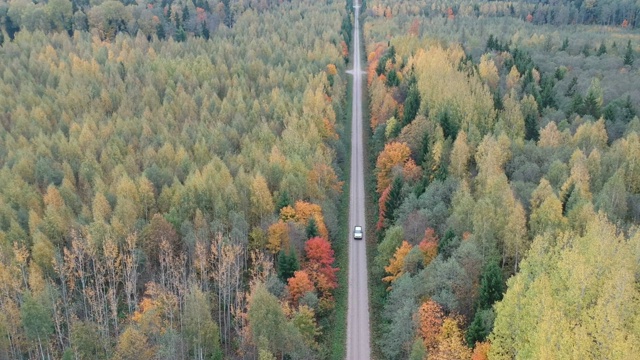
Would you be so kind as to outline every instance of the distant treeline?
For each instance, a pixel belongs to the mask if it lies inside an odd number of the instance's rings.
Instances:
[[[387,16],[400,14],[430,16],[439,13],[443,16],[454,17],[514,17],[538,24],[569,25],[574,24],[593,24],[611,26],[636,27],[640,16],[640,5],[637,1],[625,0],[620,1],[612,0],[604,1],[586,0],[570,1],[566,0],[554,1],[539,1],[535,0],[523,1],[505,1],[473,2],[457,0],[448,0],[437,2],[423,0],[415,2],[397,2],[392,5],[384,6],[377,1],[372,1],[369,7],[373,13]]]
[[[34,2],[30,0],[16,0],[8,2],[0,2],[0,23],[11,40],[17,31],[25,29],[30,31],[41,30],[45,32],[54,32],[67,31],[71,36],[75,30],[96,32],[102,39],[113,39],[117,33],[123,32],[135,36],[139,31],[150,39],[155,35],[160,39],[172,38],[177,41],[184,41],[188,35],[200,36],[208,39],[222,23],[229,28],[233,27],[238,16],[246,10],[253,10],[260,13],[282,2],[271,0],[254,0],[243,2],[224,0],[196,0],[180,1],[166,0],[158,1],[154,0],[142,3],[128,0],[118,1],[113,0],[99,1],[77,0],[51,0],[47,2]]]

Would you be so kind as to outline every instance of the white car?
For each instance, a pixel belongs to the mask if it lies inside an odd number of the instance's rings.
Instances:
[[[361,239],[363,238],[363,234],[362,227],[360,226],[355,226],[353,235],[354,239]]]

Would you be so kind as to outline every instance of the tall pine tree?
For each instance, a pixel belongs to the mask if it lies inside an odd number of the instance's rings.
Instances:
[[[403,180],[401,176],[397,176],[394,180],[386,204],[385,203],[386,209],[385,218],[392,223],[396,220],[396,211],[402,203],[402,194]]]
[[[489,309],[497,301],[501,300],[504,292],[504,284],[502,272],[497,262],[498,261],[492,261],[486,265],[481,278],[479,294],[477,305],[478,310]]]
[[[528,140],[532,140],[537,141],[539,138],[539,128],[537,118],[538,117],[534,114],[529,113],[525,117],[525,139]]]
[[[296,252],[290,247],[287,252],[281,250],[278,257],[278,277],[282,280],[286,282],[289,278],[293,277],[295,271],[298,271],[300,268]]]
[[[306,235],[307,239],[310,239],[319,236],[319,233],[317,225],[315,220],[314,217],[310,217],[307,224],[306,229]]]
[[[442,254],[444,260],[448,259],[453,253],[460,243],[459,237],[458,239],[452,229],[448,229],[442,239],[438,244],[438,254]]]
[[[624,65],[628,65],[629,66],[633,65],[634,60],[634,56],[633,49],[631,45],[631,40],[629,40],[627,46],[624,58]]]
[[[281,209],[287,206],[291,206],[294,204],[293,203],[287,190],[285,189],[284,189],[279,192],[276,204],[276,209],[278,213]]]
[[[543,79],[542,83],[540,96],[541,102],[541,108],[543,109],[547,107],[555,108],[556,106],[555,94],[554,87],[555,83],[553,77],[547,76]]]
[[[421,101],[419,92],[415,83],[415,76],[412,76],[412,80],[408,81],[411,85],[410,86],[407,97],[404,104],[404,111],[403,115],[402,124],[404,126],[410,123],[416,116],[418,112],[420,105],[420,101]]]
[[[584,100],[583,111],[585,115],[590,115],[597,119],[600,117],[601,113],[600,105],[598,104],[598,100],[596,94],[590,90],[589,92]]]

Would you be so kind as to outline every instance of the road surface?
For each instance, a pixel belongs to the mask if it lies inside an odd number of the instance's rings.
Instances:
[[[356,0],[355,11],[355,18],[353,38],[353,57],[354,69],[348,72],[353,75],[352,126],[351,168],[349,221],[350,225],[349,248],[349,276],[347,332],[347,359],[358,360],[365,360],[370,358],[370,343],[367,270],[365,216],[365,194],[364,190],[363,155],[362,82],[363,74],[361,68],[359,29],[359,5]],[[357,225],[362,226],[364,235],[363,240],[353,240],[353,228]]]

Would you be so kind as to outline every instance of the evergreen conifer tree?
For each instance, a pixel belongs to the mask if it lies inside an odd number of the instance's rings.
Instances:
[[[402,203],[402,190],[403,182],[402,177],[398,176],[394,179],[389,196],[385,205],[386,207],[386,212],[385,217],[391,222],[395,221],[396,217],[396,211]]]
[[[442,254],[444,260],[448,259],[457,247],[459,244],[459,239],[455,235],[452,229],[448,229],[441,241],[438,244],[438,254]]]
[[[539,128],[537,120],[535,115],[531,114],[527,114],[525,118],[525,139],[528,140],[532,140],[537,141],[539,138]]]
[[[467,343],[472,348],[477,342],[481,342],[485,340],[489,333],[486,328],[483,319],[483,311],[477,311],[467,331],[466,337]]]
[[[287,206],[292,206],[292,202],[290,198],[290,196],[287,190],[285,189],[284,189],[279,192],[278,198],[276,204],[276,209],[279,213],[282,208],[283,208]]]
[[[402,126],[409,124],[416,116],[418,112],[420,105],[420,101],[421,101],[419,92],[416,85],[414,84],[410,86],[407,97],[404,104],[404,110],[402,122]],[[415,77],[412,78],[415,79]]]
[[[597,119],[600,117],[601,111],[600,106],[598,103],[597,97],[594,92],[589,91],[586,98],[584,100],[583,109],[584,115],[590,115]]]
[[[598,47],[597,55],[600,56],[606,54],[607,50],[605,44],[603,43],[602,42],[599,48]]]
[[[308,221],[306,228],[306,235],[307,239],[311,239],[311,238],[319,236],[319,233],[317,225],[315,220],[314,217],[310,217]]]
[[[486,265],[481,277],[479,296],[477,304],[477,309],[480,310],[489,309],[497,301],[501,300],[504,292],[504,284],[502,272],[497,262],[498,261],[492,261],[487,265]]]
[[[295,271],[299,270],[300,268],[297,256],[295,250],[289,248],[287,252],[281,250],[278,257],[278,277],[282,280],[286,282],[290,277],[293,277]]]
[[[633,65],[634,59],[634,55],[633,50],[631,46],[631,40],[629,40],[627,46],[624,58],[624,65],[628,65],[629,66]]]

